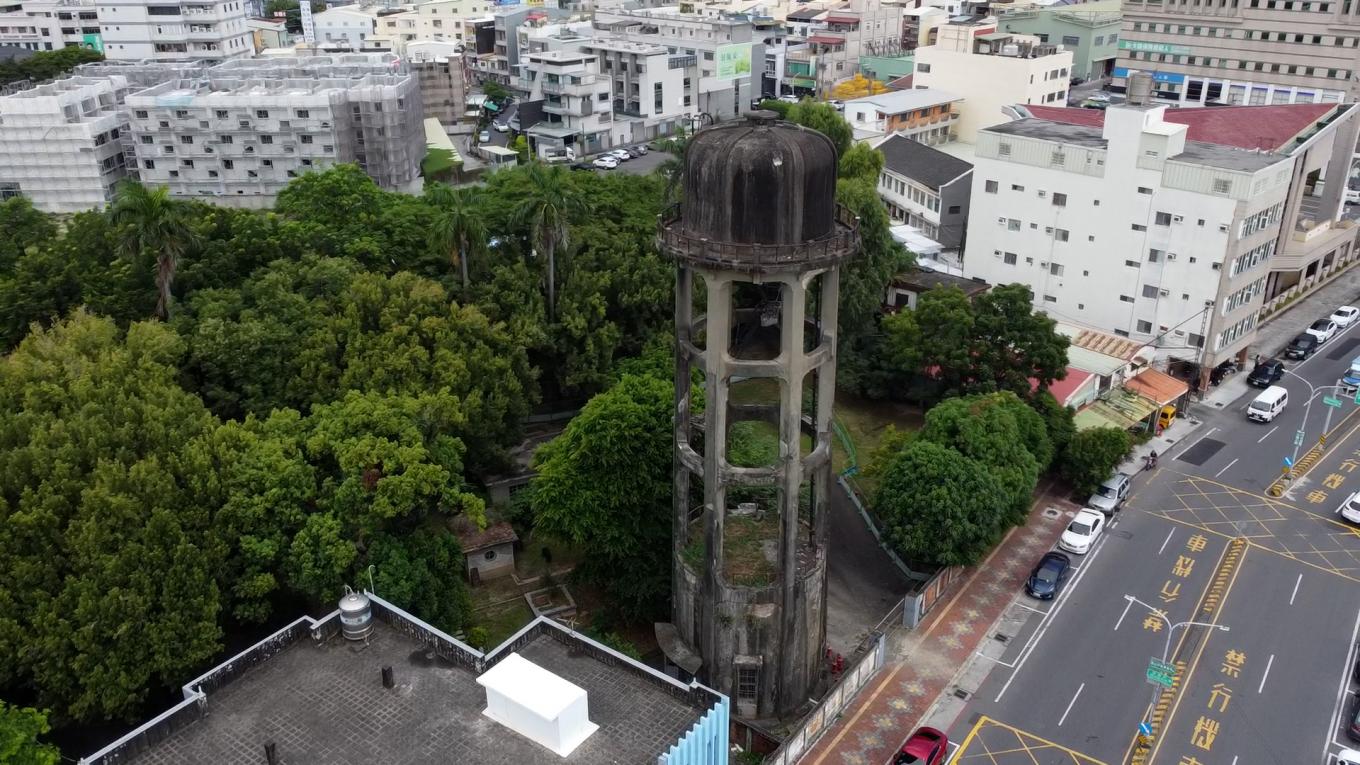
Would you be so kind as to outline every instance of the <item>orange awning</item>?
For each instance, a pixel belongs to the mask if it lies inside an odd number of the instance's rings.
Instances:
[[[1155,402],[1161,407],[1175,401],[1190,391],[1187,383],[1164,373],[1153,369],[1146,369],[1123,384],[1125,388]]]

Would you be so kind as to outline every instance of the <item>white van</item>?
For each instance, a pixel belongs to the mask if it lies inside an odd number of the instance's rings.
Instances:
[[[1288,391],[1282,386],[1270,386],[1256,397],[1247,408],[1247,418],[1261,422],[1270,422],[1284,409],[1288,402]]]

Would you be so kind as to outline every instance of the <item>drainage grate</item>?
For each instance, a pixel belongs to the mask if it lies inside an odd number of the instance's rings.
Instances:
[[[971,693],[963,689],[956,687],[953,692],[954,696],[962,700],[967,700],[971,697]]]
[[[1004,644],[1009,642],[1010,636],[1006,635],[1002,633],[996,633],[993,637],[993,639]]]

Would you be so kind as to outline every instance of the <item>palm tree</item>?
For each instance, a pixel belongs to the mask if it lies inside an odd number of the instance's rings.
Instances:
[[[447,253],[452,264],[461,269],[463,300],[468,301],[470,288],[468,260],[473,251],[482,249],[485,245],[487,233],[480,214],[477,189],[470,187],[454,188],[444,184],[436,184],[425,191],[426,200],[436,209],[435,225],[430,232],[430,246],[440,252]]]
[[[516,222],[529,228],[531,244],[545,254],[547,273],[547,304],[549,320],[555,319],[555,259],[557,252],[570,246],[569,222],[573,218],[585,214],[590,206],[570,181],[568,171],[559,165],[549,166],[536,162],[528,166],[526,173],[529,186],[528,196],[520,202],[515,212]]]
[[[196,242],[197,237],[190,226],[186,208],[183,203],[171,198],[167,187],[150,188],[135,181],[125,181],[116,192],[111,209],[112,221],[116,229],[118,254],[125,258],[134,259],[146,253],[154,253],[156,260],[155,282],[158,292],[156,315],[163,320],[169,319],[171,291],[179,260]]]

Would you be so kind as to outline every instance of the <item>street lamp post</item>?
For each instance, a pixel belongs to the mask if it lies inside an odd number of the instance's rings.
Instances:
[[[1344,390],[1343,386],[1338,385],[1320,386],[1315,386],[1304,378],[1289,370],[1285,370],[1285,374],[1290,375],[1309,387],[1311,395],[1305,404],[1305,411],[1303,420],[1300,426],[1300,433],[1305,432],[1307,423],[1310,415],[1312,402],[1319,394],[1328,391],[1335,391]],[[1333,407],[1329,405],[1322,433],[1318,440],[1320,444],[1329,430]],[[1293,456],[1291,458],[1291,465],[1297,461],[1299,450],[1303,440],[1302,436],[1295,439]]]
[[[1124,598],[1131,603],[1138,604],[1160,619],[1167,626],[1167,633],[1161,660],[1165,665],[1168,661],[1171,639],[1176,629],[1194,626],[1204,627],[1229,632],[1229,626],[1214,623],[1193,621],[1181,621],[1173,624],[1161,609],[1157,609],[1133,596],[1125,594]],[[1149,713],[1156,705],[1156,701],[1159,690],[1154,683],[1152,702],[1149,707]],[[1150,723],[1145,714],[1143,722]]]

